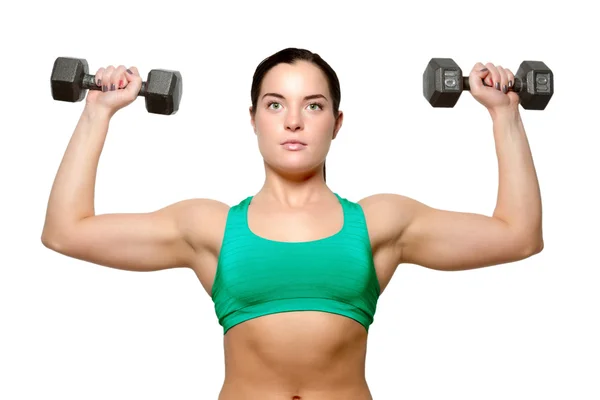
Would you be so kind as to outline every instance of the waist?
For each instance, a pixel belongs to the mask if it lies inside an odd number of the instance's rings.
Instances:
[[[301,391],[312,392],[333,391],[347,391],[348,386],[365,385],[365,366],[367,334],[363,326],[354,320],[336,314],[308,311],[273,314],[247,321],[232,328],[224,338],[226,371],[225,384],[266,391]]]
[[[358,383],[354,382],[343,388],[319,390],[283,388],[271,388],[259,387],[242,383],[225,382],[219,394],[218,400],[254,400],[258,399],[263,400],[374,400],[366,383]]]

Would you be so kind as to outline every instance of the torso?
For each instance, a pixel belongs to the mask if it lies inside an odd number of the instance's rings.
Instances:
[[[225,378],[219,400],[263,399],[268,400],[368,400],[372,399],[365,377],[367,333],[364,327],[355,320],[336,314],[313,311],[299,311],[267,315],[246,321],[231,328],[224,336]],[[272,240],[287,242],[305,242],[329,237],[340,231],[344,220],[340,203],[334,196],[326,202],[299,210],[277,210],[254,201],[248,209],[248,226],[254,235]],[[227,217],[226,213],[218,216],[210,251],[202,253],[193,269],[207,293],[211,295]],[[378,242],[377,222],[370,218],[369,208],[365,206],[364,211],[367,222],[377,278],[382,292],[390,281],[395,270],[393,250]],[[285,229],[291,225],[295,229]]]

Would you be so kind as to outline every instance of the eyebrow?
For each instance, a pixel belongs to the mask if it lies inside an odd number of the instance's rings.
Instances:
[[[320,94],[312,94],[314,95],[309,95],[304,97],[304,100],[310,100],[320,98],[324,98],[327,102],[328,100],[324,95]],[[263,99],[268,96],[276,97],[281,99],[285,99],[286,98],[282,95],[278,93],[265,93],[262,97]]]

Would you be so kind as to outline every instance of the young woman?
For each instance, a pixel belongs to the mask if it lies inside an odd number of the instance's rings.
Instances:
[[[470,73],[471,94],[491,113],[500,174],[496,209],[493,216],[437,210],[400,194],[374,194],[355,203],[329,190],[325,180],[325,160],[331,144],[342,127],[343,113],[339,109],[341,89],[335,71],[318,55],[306,50],[289,48],[270,56],[257,67],[252,84],[250,118],[264,162],[265,180],[262,189],[232,207],[213,199],[186,199],[151,213],[94,215],[94,192],[97,167],[112,115],[135,100],[142,82],[137,69],[111,66],[97,70],[96,81],[104,90],[88,92],[85,107],[66,150],[51,191],[42,238],[44,245],[62,254],[104,266],[135,271],[152,271],[178,267],[191,267],[213,301],[219,322],[223,327],[226,373],[219,399],[306,400],[364,400],[372,398],[364,375],[368,332],[380,296],[400,263],[409,263],[440,270],[464,270],[517,261],[539,253],[543,248],[541,199],[533,161],[519,113],[519,98],[511,89],[514,76],[510,70],[491,64],[476,63]]]

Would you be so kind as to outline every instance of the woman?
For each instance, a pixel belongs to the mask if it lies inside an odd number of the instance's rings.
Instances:
[[[64,255],[105,266],[135,271],[153,271],[184,266],[192,269],[213,301],[219,322],[223,326],[226,373],[219,400],[255,399],[364,400],[372,398],[364,375],[368,331],[374,317],[377,301],[400,263],[410,263],[440,270],[465,270],[521,260],[542,250],[541,200],[534,165],[518,109],[519,97],[510,90],[514,77],[510,70],[491,64],[475,64],[469,76],[472,95],[491,113],[500,173],[497,207],[492,217],[434,209],[405,196],[379,193],[354,203],[331,191],[325,181],[325,158],[343,123],[343,113],[339,110],[340,86],[334,70],[320,57],[306,50],[289,48],[270,56],[257,67],[252,84],[250,118],[264,162],[266,178],[262,189],[232,207],[211,199],[186,199],[151,213],[96,215],[93,210],[96,169],[112,115],[135,99],[142,82],[136,67],[100,68],[95,77],[103,91],[89,91],[83,112],[66,151],[51,191],[42,239],[45,246]]]

